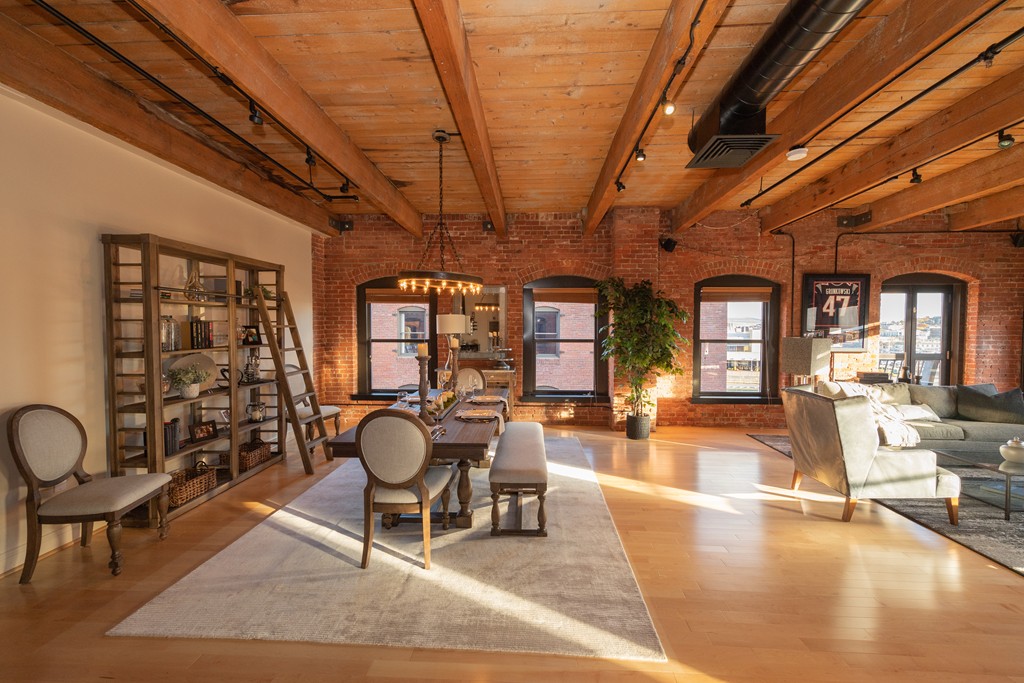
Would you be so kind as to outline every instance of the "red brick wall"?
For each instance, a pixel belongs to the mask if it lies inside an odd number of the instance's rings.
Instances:
[[[615,274],[630,282],[648,278],[693,314],[694,282],[718,275],[738,274],[760,276],[781,285],[783,336],[799,333],[799,317],[791,314],[791,300],[799,310],[800,284],[805,273],[832,273],[837,235],[834,212],[823,212],[786,228],[795,238],[795,288],[791,286],[790,241],[787,235],[763,236],[754,211],[719,212],[690,229],[673,234],[679,245],[671,254],[658,248],[657,237],[667,231],[669,218],[657,209],[621,208],[610,213],[594,236],[582,237],[579,219],[573,214],[523,214],[512,216],[506,241],[481,230],[481,215],[455,216],[450,225],[465,270],[484,276],[486,284],[507,286],[507,334],[516,368],[522,365],[522,284],[536,279],[556,275],[579,275],[599,279]],[[882,280],[912,272],[934,272],[956,277],[968,283],[965,382],[994,381],[1001,390],[1017,385],[1020,376],[1021,314],[1024,307],[1024,252],[1012,248],[1006,234],[881,234],[844,237],[839,242],[838,273],[867,273],[872,277],[868,318],[877,326]],[[315,360],[322,401],[343,406],[350,417],[360,415],[370,407],[348,399],[356,391],[355,288],[358,283],[415,266],[422,253],[423,243],[380,216],[353,216],[355,231],[331,239],[313,239]],[[750,428],[783,426],[782,412],[779,406],[695,405],[691,403],[693,346],[683,349],[683,375],[661,378],[657,384],[657,419],[660,424],[739,425]],[[622,387],[618,387],[613,411],[596,406],[518,405],[516,417],[556,423],[619,424],[623,412]],[[878,339],[869,335],[867,353],[835,354],[835,378],[846,378],[876,366]],[[929,215],[892,228],[900,230],[941,229],[941,217]],[[692,340],[692,321],[680,329]],[[427,215],[424,222],[428,229],[436,219]]]

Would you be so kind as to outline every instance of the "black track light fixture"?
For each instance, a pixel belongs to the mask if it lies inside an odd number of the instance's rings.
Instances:
[[[919,184],[923,181],[923,177],[919,173],[917,168],[914,168],[909,182],[912,184]]]
[[[249,110],[250,114],[248,118],[253,125],[262,125],[264,121],[255,103],[251,98],[249,101]]]
[[[626,188],[625,184],[620,180],[617,180],[615,183],[616,191],[620,192],[624,191]]]
[[[673,101],[669,100],[667,96],[663,96],[660,105],[662,109],[664,115],[670,116],[674,114],[676,110],[676,106]]]
[[[340,192],[343,194],[348,194],[350,190],[350,183],[348,178],[344,176],[344,181],[340,188]]]
[[[316,165],[316,160],[310,148],[306,146],[306,153],[305,162],[307,166],[312,167]]]
[[[646,154],[642,148],[637,147],[635,150],[635,157],[634,157],[636,161],[641,162],[646,159]]]
[[[997,144],[1000,149],[1007,149],[1013,146],[1015,142],[1015,138],[1004,130],[1000,130],[998,133],[998,137]]]

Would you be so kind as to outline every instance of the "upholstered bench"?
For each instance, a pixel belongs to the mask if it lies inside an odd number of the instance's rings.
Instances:
[[[547,484],[547,466],[542,424],[534,422],[509,422],[499,439],[489,473],[489,478],[492,494],[492,536],[508,534],[547,536],[544,504]],[[527,493],[538,495],[538,529],[522,529],[522,495]],[[499,497],[505,494],[511,495],[510,507],[514,505],[516,513],[516,525],[512,528],[500,527]]]

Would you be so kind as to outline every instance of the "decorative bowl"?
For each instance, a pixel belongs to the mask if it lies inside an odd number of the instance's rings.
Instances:
[[[999,449],[1002,456],[1006,461],[1024,464],[1024,443],[1018,442],[1015,443],[1011,442],[1005,445],[1001,445]]]

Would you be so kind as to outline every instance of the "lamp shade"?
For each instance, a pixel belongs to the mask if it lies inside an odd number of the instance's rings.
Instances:
[[[788,337],[782,339],[780,365],[780,371],[797,375],[813,376],[827,371],[830,365],[831,346],[831,339],[822,338]]]
[[[436,333],[440,335],[462,334],[466,332],[467,324],[466,316],[458,314],[439,314],[436,319]]]

